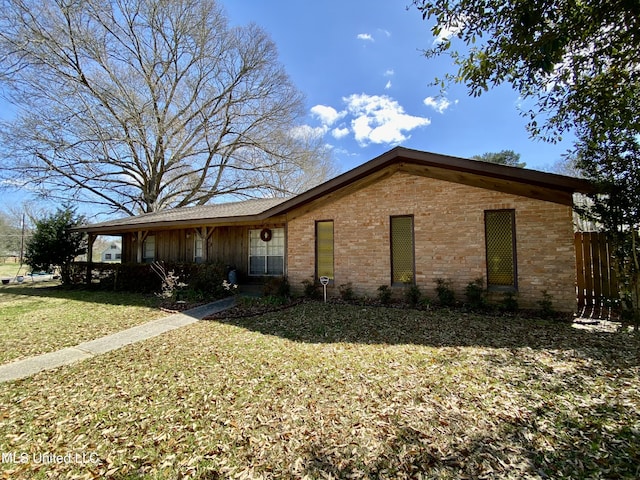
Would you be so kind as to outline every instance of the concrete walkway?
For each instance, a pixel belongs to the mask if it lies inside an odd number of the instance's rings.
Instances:
[[[232,297],[221,300],[176,314],[171,315],[116,333],[57,351],[20,360],[0,366],[0,383],[24,378],[46,370],[52,369],[78,361],[86,359],[135,343],[196,322],[209,315],[230,308],[236,300]]]

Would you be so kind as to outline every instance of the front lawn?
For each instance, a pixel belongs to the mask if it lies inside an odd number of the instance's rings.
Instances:
[[[71,346],[147,322],[167,314],[157,308],[159,301],[156,297],[118,292],[75,290],[52,285],[56,282],[36,283],[27,282],[21,285],[0,286],[0,364],[26,357],[49,352]]]
[[[640,474],[640,341],[632,334],[579,330],[568,324],[516,318],[497,318],[446,310],[428,312],[370,307],[303,303],[287,310],[243,319],[204,321],[78,364],[3,385],[0,394],[0,452],[13,452],[21,457],[3,456],[2,473],[8,478],[271,478],[638,478]]]

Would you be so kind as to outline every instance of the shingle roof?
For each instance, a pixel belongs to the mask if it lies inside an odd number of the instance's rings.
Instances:
[[[148,229],[177,228],[197,225],[259,221],[286,213],[309,203],[343,194],[352,186],[363,180],[374,179],[385,172],[402,171],[444,180],[568,205],[572,205],[572,193],[577,192],[592,192],[595,188],[586,180],[532,170],[513,167],[397,147],[366,163],[296,196],[287,198],[256,199],[212,205],[174,209],[85,226],[77,230],[95,233],[116,233],[133,230]]]
[[[287,198],[264,198],[200,206],[178,208],[134,216],[83,226],[78,230],[99,233],[118,230],[146,228],[158,228],[196,223],[219,223],[227,219],[238,221],[244,218],[249,220],[289,199]]]

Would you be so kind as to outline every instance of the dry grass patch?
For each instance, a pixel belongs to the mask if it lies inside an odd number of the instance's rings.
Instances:
[[[443,311],[423,312],[304,303],[285,311],[249,318],[199,323],[58,371],[5,385],[0,395],[0,452],[27,452],[27,462],[1,464],[7,478],[201,478],[518,478],[637,478],[640,473],[640,393],[638,339],[626,333],[596,333],[574,329],[569,325],[514,318],[494,318]],[[32,456],[44,452],[80,455],[86,462],[46,464],[34,462]]]
[[[5,286],[0,288],[0,364],[26,357],[53,351],[116,332],[167,315],[156,308],[159,302],[157,298],[119,292],[105,292],[67,289],[47,283],[32,283],[34,284]]]

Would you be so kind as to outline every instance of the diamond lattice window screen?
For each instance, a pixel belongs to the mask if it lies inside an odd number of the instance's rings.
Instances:
[[[413,217],[409,216],[404,216],[400,217],[391,217],[391,246],[392,280],[393,283],[412,283],[415,277],[413,221]]]
[[[334,228],[333,221],[318,221],[316,224],[316,267],[317,277],[325,276],[333,280],[334,278]]]
[[[487,282],[489,286],[516,286],[516,263],[515,240],[515,212],[512,210],[498,210],[494,211],[485,211],[485,218],[486,253],[487,257]]]

